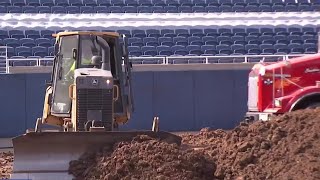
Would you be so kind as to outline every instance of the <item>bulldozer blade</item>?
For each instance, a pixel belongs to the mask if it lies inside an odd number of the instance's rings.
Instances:
[[[112,146],[114,143],[122,141],[130,141],[138,135],[146,135],[170,143],[175,143],[181,146],[181,137],[164,131],[155,132],[151,131],[117,131],[113,132],[39,132],[32,132],[16,137],[12,140],[14,151],[13,171],[10,177],[14,179],[47,180],[70,180],[74,178],[68,171],[70,161],[79,159],[80,156],[87,151],[92,150],[106,146]]]

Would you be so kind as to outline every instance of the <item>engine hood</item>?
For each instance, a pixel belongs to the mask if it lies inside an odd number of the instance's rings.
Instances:
[[[111,78],[112,76],[112,75],[111,71],[104,70],[100,69],[88,68],[79,68],[81,69],[76,69],[74,75],[75,73],[75,78],[79,77],[80,76],[89,76],[100,77],[104,77]]]

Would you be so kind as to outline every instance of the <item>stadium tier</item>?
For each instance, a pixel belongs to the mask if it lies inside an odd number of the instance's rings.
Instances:
[[[289,27],[285,28],[281,27],[276,27],[272,28],[244,28],[192,29],[148,29],[116,30],[122,34],[127,34],[129,46],[128,48],[130,56],[143,57],[181,55],[203,55],[207,56],[240,55],[269,55],[276,54],[280,55],[285,54],[308,54],[317,52],[317,33],[315,28],[311,27]],[[0,45],[8,46],[8,57],[15,58],[24,58],[32,56],[43,57],[53,55],[53,48],[54,40],[51,35],[56,31],[48,30],[0,30]]]
[[[159,0],[1,0],[0,5],[0,13],[75,13],[73,14],[80,13],[177,13],[181,12],[183,13],[206,12],[287,12],[310,11],[320,11],[320,3],[307,0],[228,0],[163,0],[165,1]]]

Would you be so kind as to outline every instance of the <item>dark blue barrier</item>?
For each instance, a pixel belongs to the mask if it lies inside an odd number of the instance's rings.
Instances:
[[[135,112],[132,118],[128,124],[121,127],[124,129],[151,129],[153,117],[160,116],[160,128],[169,131],[179,131],[198,130],[203,127],[208,127],[228,129],[232,128],[237,125],[244,115],[247,108],[247,77],[249,70],[210,70],[202,71],[167,71],[145,72],[133,72],[133,88],[134,94]],[[0,132],[0,137],[11,137],[24,133],[27,128],[33,128],[37,117],[41,117],[45,88],[45,80],[50,78],[50,74],[11,74],[11,75],[0,75],[0,97],[2,102],[0,106],[1,119]]]
[[[0,110],[0,137],[6,137],[11,136],[25,132],[26,124],[25,118],[26,112],[26,86],[25,75],[0,75],[0,97],[1,101]]]

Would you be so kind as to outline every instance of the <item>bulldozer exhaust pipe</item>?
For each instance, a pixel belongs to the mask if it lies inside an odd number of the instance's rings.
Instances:
[[[181,144],[181,137],[164,131],[155,132],[151,131],[118,131],[114,132],[39,132],[31,132],[17,137],[13,139],[14,154],[13,171],[11,178],[15,179],[50,180],[70,180],[74,178],[71,174],[68,173],[69,165],[70,161],[79,159],[80,156],[87,151],[96,150],[105,146],[112,146],[116,143],[122,141],[130,141],[135,137],[139,135],[146,135],[170,143],[175,143],[179,145]]]

